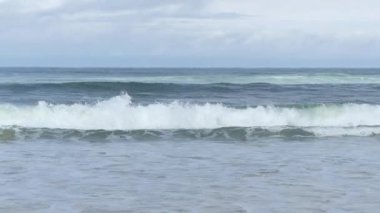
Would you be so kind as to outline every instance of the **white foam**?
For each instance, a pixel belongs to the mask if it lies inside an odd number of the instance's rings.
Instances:
[[[126,93],[95,104],[75,104],[71,105],[57,104],[50,104],[42,101],[33,106],[18,106],[10,104],[0,104],[0,126],[7,126],[15,125],[24,127],[43,128],[81,129],[85,130],[94,129],[114,130],[119,129],[123,130],[146,129],[195,129],[229,127],[279,127],[283,126],[304,127],[343,127],[372,126],[380,126],[380,105],[356,104],[332,105],[321,105],[313,107],[301,108],[266,106],[260,106],[241,109],[228,107],[221,104],[190,104],[175,102],[169,104],[159,103],[147,105],[139,105],[133,104],[129,95]]]
[[[326,128],[318,127],[314,127],[312,128],[306,128],[306,130],[312,133],[316,136],[322,137],[326,137],[347,136],[358,136],[362,137],[375,135],[379,135],[380,133],[380,127],[330,127]]]

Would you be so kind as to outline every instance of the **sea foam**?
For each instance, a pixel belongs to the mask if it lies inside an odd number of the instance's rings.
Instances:
[[[380,105],[358,104],[322,105],[303,107],[260,106],[241,108],[228,107],[222,104],[196,104],[182,103],[177,101],[170,103],[157,103],[146,105],[133,104],[129,94],[125,93],[94,104],[87,104],[79,103],[70,105],[60,104],[53,104],[42,101],[32,106],[21,106],[10,104],[0,104],[0,126],[15,126],[37,128],[48,128],[71,129],[89,130],[93,129],[114,130],[163,129],[211,129],[225,127],[280,127],[287,126],[300,128],[307,127],[339,127],[380,126]]]

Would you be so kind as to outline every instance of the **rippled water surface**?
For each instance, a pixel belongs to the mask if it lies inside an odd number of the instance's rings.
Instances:
[[[205,141],[169,142],[82,142],[48,141],[6,142],[1,144],[0,169],[1,178],[0,207],[1,212],[129,212],[186,211],[205,212],[332,212],[373,212],[380,207],[377,199],[380,195],[379,178],[380,163],[377,156],[380,151],[380,141],[375,138],[348,138],[342,139],[331,138],[327,139],[263,139],[247,142],[215,142]]]
[[[0,68],[0,212],[241,212],[375,212],[379,209],[380,177],[380,70],[374,69],[150,69],[94,69]]]

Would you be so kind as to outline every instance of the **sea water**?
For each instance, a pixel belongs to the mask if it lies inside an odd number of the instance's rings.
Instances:
[[[229,68],[195,69],[160,68],[155,69],[139,68],[64,68],[0,68],[0,212],[375,212],[379,208],[380,186],[380,157],[380,70],[374,69],[243,69]]]

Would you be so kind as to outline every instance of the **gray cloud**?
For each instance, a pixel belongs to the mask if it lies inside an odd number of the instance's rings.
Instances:
[[[311,1],[239,0],[232,1],[226,0],[143,0],[139,1],[125,0],[37,0],[33,1],[15,0],[0,0],[0,45],[2,49],[0,53],[0,64],[17,61],[33,61],[37,64],[43,64],[42,59],[58,65],[83,62],[84,65],[91,64],[92,59],[111,65],[117,60],[123,65],[186,65],[192,62],[207,65],[207,60],[212,64],[219,60],[228,66],[228,57],[234,67],[238,64],[254,66],[270,62],[267,66],[282,64],[286,61],[302,65],[313,58],[324,67],[330,64],[343,64],[348,59],[356,58],[359,66],[362,60],[369,65],[378,61],[377,53],[380,49],[380,16],[378,12],[380,8],[380,2],[369,0],[357,1],[351,0]]]

